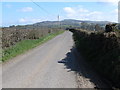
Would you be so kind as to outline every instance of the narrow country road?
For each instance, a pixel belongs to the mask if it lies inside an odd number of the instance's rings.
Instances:
[[[4,63],[2,67],[2,87],[5,88],[79,88],[77,87],[84,88],[94,88],[96,83],[88,78],[92,77],[89,77],[87,78],[83,76],[85,74],[81,74],[81,76],[77,76],[79,75],[75,72],[77,71],[76,67],[78,67],[76,63],[77,55],[75,55],[74,42],[72,38],[72,33],[68,31],[67,31],[60,35],[59,35],[53,39],[42,45],[35,48],[36,49],[29,50],[26,54],[20,55],[9,61]],[[96,76],[95,80],[96,79],[99,81]],[[82,63],[81,66],[80,68],[82,68]]]

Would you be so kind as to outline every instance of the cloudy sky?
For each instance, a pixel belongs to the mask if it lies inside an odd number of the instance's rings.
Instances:
[[[4,2],[0,3],[1,5],[2,3],[2,10],[0,7],[0,12],[2,12],[2,19],[0,23],[1,24],[4,26],[14,25],[18,25],[29,24],[44,21],[48,20],[51,21],[55,21],[57,20],[57,16],[60,15],[60,20],[67,19],[87,20],[104,21],[112,21],[117,22],[118,20],[118,5],[117,0],[116,0],[113,2],[112,2],[113,0],[106,0],[106,2],[101,1],[103,0],[98,0],[101,2],[36,2],[36,4],[32,2]]]

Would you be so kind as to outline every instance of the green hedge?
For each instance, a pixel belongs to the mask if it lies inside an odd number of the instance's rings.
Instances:
[[[87,31],[75,30],[73,30],[73,35],[75,42],[76,46],[78,49],[83,55],[88,62],[102,75],[108,79],[114,84],[118,87],[120,87],[120,80],[119,82],[120,78],[120,38],[118,37],[113,33],[101,33],[97,32],[93,33],[94,32],[90,33],[87,33]]]
[[[62,33],[65,31],[61,30],[59,31],[55,32],[57,33],[52,33],[38,39],[36,39],[30,40],[32,39],[28,40],[23,40],[20,42],[19,42],[15,45],[4,50],[3,49],[2,59],[0,59],[0,61],[4,61],[3,62],[12,58],[20,54],[24,53],[29,50],[47,41]]]

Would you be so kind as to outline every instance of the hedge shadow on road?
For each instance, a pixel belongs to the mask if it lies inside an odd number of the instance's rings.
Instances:
[[[80,53],[79,53],[75,47],[73,47],[70,52],[69,51],[66,55],[66,58],[65,58],[57,62],[60,63],[64,64],[66,68],[64,69],[68,69],[68,72],[73,71],[77,73],[77,77],[83,77],[84,80],[85,78],[85,83],[87,79],[88,80],[96,86],[93,88],[100,88],[104,89],[105,88],[110,88],[111,87],[106,80],[102,78],[98,75],[97,76],[97,72],[96,74],[93,69],[92,69],[90,65],[88,65],[88,64],[83,58]],[[82,83],[80,82],[82,81],[78,80],[78,83],[80,88],[84,86],[82,86],[80,84]],[[86,88],[90,88],[89,85],[88,87],[84,87]]]

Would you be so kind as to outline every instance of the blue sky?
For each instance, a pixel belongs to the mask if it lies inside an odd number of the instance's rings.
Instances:
[[[116,8],[118,8],[117,4],[105,2],[36,2],[40,7],[31,2],[2,2],[2,12],[0,8],[0,10],[2,13],[2,19],[0,23],[1,24],[4,26],[17,25],[31,24],[34,23],[44,21],[56,21],[57,19],[58,13],[60,16],[60,20],[67,19],[87,20],[104,21],[112,21],[117,22],[118,14],[117,15],[118,9]]]

